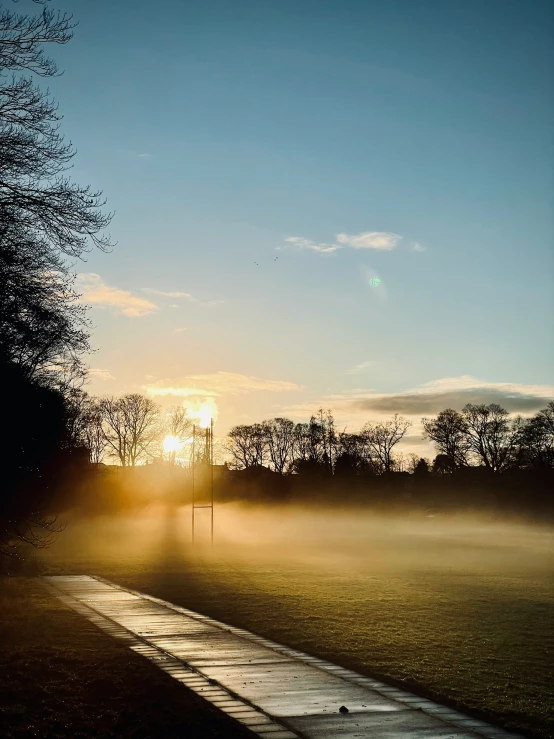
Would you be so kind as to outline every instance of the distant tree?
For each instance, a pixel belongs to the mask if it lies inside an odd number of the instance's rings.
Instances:
[[[452,409],[447,409],[439,412],[435,419],[422,418],[422,422],[424,429],[424,437],[434,442],[439,455],[444,456],[448,459],[448,471],[452,473],[460,467],[467,465],[467,456],[470,446],[470,442],[466,420],[462,414]]]
[[[367,453],[368,450],[362,435],[353,433],[341,432],[337,437],[337,445],[334,469],[335,475],[346,476],[370,474],[373,470],[373,466],[370,458]]]
[[[100,400],[98,404],[98,408],[102,418],[102,426],[109,454],[117,459],[122,466],[135,466],[138,462],[143,461],[152,455],[159,441],[161,430],[159,422],[159,408],[155,402],[144,396],[137,394],[128,394],[119,398],[107,397]]]
[[[383,472],[391,472],[394,467],[393,449],[405,435],[410,427],[411,423],[397,414],[395,414],[392,420],[384,422],[372,423],[365,424],[362,430],[362,434]]]
[[[431,463],[429,459],[421,457],[414,453],[410,453],[407,458],[407,461],[405,467],[406,471],[417,476],[423,476],[429,472],[431,467]]]
[[[518,461],[521,466],[537,470],[554,470],[554,402],[550,402],[547,407],[528,420],[519,419],[519,429],[517,455]]]
[[[337,436],[335,428],[334,419],[330,410],[320,409],[317,414],[312,415],[309,422],[297,424],[294,431],[295,465],[297,470],[303,469],[304,471],[332,473],[337,449]]]
[[[295,464],[309,459],[312,451],[312,442],[310,432],[309,424],[301,422],[294,425],[294,454]]]
[[[264,429],[267,453],[273,470],[281,474],[287,474],[291,471],[294,461],[294,442],[295,438],[294,429],[294,422],[289,419],[283,418],[275,418],[262,423]]]
[[[88,450],[90,462],[96,464],[102,462],[107,444],[102,423],[102,416],[98,399],[77,388],[70,388],[66,394],[67,398],[68,414],[67,412],[69,434],[73,445],[79,447],[83,447]]]
[[[84,431],[84,443],[89,452],[90,463],[99,464],[103,461],[106,451],[107,445],[107,441],[103,426],[101,409],[96,401],[92,401],[89,406],[86,418],[86,423]]]
[[[169,411],[165,417],[164,429],[167,434],[175,437],[183,441],[191,436],[193,428],[193,423],[192,419],[183,406],[176,406]]]
[[[452,470],[451,463],[451,459],[445,454],[438,454],[433,461],[432,470],[434,473],[442,475],[445,474],[451,474]]]
[[[430,469],[430,465],[428,460],[424,458],[420,458],[415,466],[413,475],[420,478],[428,476]]]
[[[242,469],[258,466],[263,466],[267,459],[267,440],[266,431],[263,424],[238,425],[232,428],[228,435],[226,448],[232,459],[232,464],[235,468]]]
[[[512,461],[518,438],[520,432],[518,424],[512,422],[509,418],[508,411],[496,404],[482,405],[467,404],[462,411],[465,423],[468,448],[485,467],[495,473],[500,472],[508,467]]]
[[[322,450],[322,463],[331,475],[334,467],[334,462],[336,454],[337,444],[337,436],[335,426],[334,418],[330,409],[326,409],[320,408],[316,416],[310,420],[310,425],[314,424],[318,426],[320,430],[319,435],[320,435]]]
[[[176,437],[184,448],[185,441],[191,438],[193,433],[193,421],[186,409],[182,406],[175,406],[166,413],[161,424],[162,426],[159,438],[160,444],[163,445],[163,441],[166,436]],[[177,450],[175,449],[169,452],[169,460],[171,464],[175,464]],[[160,454],[163,453],[162,445],[160,447]],[[192,454],[192,447],[190,450]]]

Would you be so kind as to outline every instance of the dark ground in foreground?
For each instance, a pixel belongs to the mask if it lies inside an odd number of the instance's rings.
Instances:
[[[0,586],[0,736],[7,738],[42,737],[46,739],[98,737],[132,737],[138,739],[248,739],[253,736],[166,674],[66,607],[43,588],[38,580],[19,578],[1,578]]]

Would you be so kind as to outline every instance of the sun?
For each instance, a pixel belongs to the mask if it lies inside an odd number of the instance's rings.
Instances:
[[[168,453],[172,453],[178,451],[182,444],[180,440],[175,435],[169,435],[164,438],[163,443],[163,448],[164,452]]]

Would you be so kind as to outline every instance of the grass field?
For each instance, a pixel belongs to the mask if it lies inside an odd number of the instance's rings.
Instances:
[[[49,552],[45,565],[50,572],[79,572],[98,575],[183,605],[365,673],[393,682],[511,729],[539,737],[553,737],[552,685],[554,642],[553,531],[520,525],[459,519],[451,521],[376,518],[369,513],[315,515],[305,511],[243,511],[231,508],[221,513],[216,530],[220,543],[213,552],[199,547],[193,555],[186,543],[189,532],[186,511],[162,514],[151,511],[144,518],[121,521],[100,521],[84,526],[69,527],[64,542]]]

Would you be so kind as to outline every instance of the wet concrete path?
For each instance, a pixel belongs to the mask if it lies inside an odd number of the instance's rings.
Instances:
[[[100,578],[85,576],[56,576],[43,579],[62,601],[116,638],[124,640],[132,650],[136,651],[259,736],[268,739],[323,739],[371,737],[377,739],[520,739],[519,736],[396,688],[183,608],[142,593],[128,590]]]

